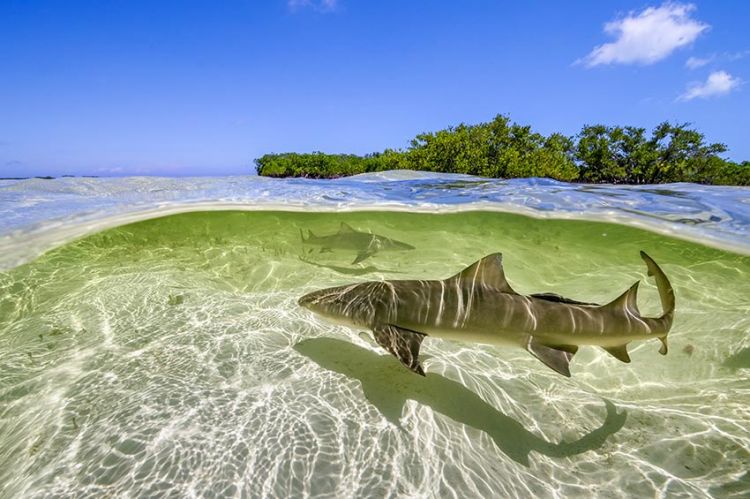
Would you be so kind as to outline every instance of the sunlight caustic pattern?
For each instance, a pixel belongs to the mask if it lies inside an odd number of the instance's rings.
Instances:
[[[475,212],[453,214],[233,212],[219,211],[176,215],[109,229],[51,251],[34,261],[0,274],[0,496],[17,497],[129,495],[270,496],[539,496],[590,494],[627,497],[664,494],[742,496],[750,492],[750,437],[750,304],[750,258],[619,225],[567,220],[539,220],[511,214]],[[520,292],[549,291],[587,301],[607,302],[636,280],[646,278],[638,252],[644,249],[660,262],[674,285],[678,304],[667,357],[658,355],[658,340],[631,345],[632,364],[622,364],[599,349],[584,346],[571,363],[572,379],[562,378],[522,351],[425,338],[422,349],[427,377],[416,376],[353,329],[324,323],[297,305],[297,298],[315,289],[365,280],[446,278],[487,253],[503,251],[508,281]],[[354,266],[352,250],[323,251],[301,244],[299,229],[327,234],[342,223],[411,244],[416,250],[377,254]],[[638,303],[645,315],[661,309],[655,285],[645,280]]]

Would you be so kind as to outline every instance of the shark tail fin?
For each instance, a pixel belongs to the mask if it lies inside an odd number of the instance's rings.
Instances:
[[[648,256],[645,252],[641,251],[640,253],[641,257],[646,263],[648,270],[648,275],[654,277],[655,279],[663,310],[662,318],[670,317],[674,314],[675,304],[675,298],[673,289],[670,282],[662,270],[651,257]]]
[[[668,331],[671,327],[674,315],[675,305],[675,300],[674,291],[669,280],[662,270],[654,260],[643,251],[639,254],[646,264],[649,276],[654,276],[661,301],[663,315],[657,319],[664,322],[665,333],[659,337],[662,344],[659,353],[665,356],[668,351],[667,337]]]

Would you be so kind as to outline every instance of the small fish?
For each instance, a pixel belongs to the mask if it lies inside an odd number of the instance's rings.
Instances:
[[[342,222],[339,231],[335,234],[323,236],[316,236],[311,230],[307,230],[309,236],[305,237],[301,228],[300,231],[301,239],[303,244],[314,245],[319,246],[321,252],[336,250],[353,250],[357,252],[356,257],[352,263],[352,265],[359,263],[381,251],[406,250],[416,249],[413,246],[387,237],[365,232],[357,231],[347,224]]]
[[[459,341],[522,347],[559,374],[570,377],[569,363],[581,345],[598,345],[622,362],[631,362],[626,348],[631,341],[659,339],[662,344],[660,354],[667,354],[667,336],[673,321],[675,306],[675,296],[668,279],[661,269],[645,252],[640,252],[650,275],[655,277],[663,311],[660,317],[642,317],[637,306],[638,281],[621,295],[606,305],[582,302],[551,293],[542,293],[525,296],[515,292],[506,279],[500,253],[492,254],[478,261],[450,278],[442,280],[397,280],[375,281],[325,289],[310,293],[300,298],[298,304],[334,322],[372,330],[377,343],[399,359],[405,366],[417,374],[425,375],[418,358],[421,344],[426,336]]]

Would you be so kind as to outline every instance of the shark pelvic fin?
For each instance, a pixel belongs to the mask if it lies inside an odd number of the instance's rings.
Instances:
[[[426,335],[422,333],[387,324],[387,325],[376,326],[373,330],[374,336],[377,343],[400,360],[407,368],[420,375],[425,376],[424,371],[418,360],[420,346],[423,339]]]
[[[530,336],[527,342],[526,349],[533,355],[549,367],[560,374],[567,377],[571,377],[569,366],[570,361],[577,350],[576,346],[551,346],[540,343],[535,340],[533,336]],[[572,352],[567,350],[574,350]]]
[[[601,347],[606,351],[614,357],[619,360],[625,363],[630,363],[631,361],[627,349],[627,345],[624,344],[619,346],[611,347]]]
[[[341,222],[339,230],[339,234],[346,233],[351,233],[356,232],[353,228],[344,222]]]
[[[636,281],[631,287],[616,299],[604,306],[609,308],[624,309],[640,317],[640,312],[637,305],[637,294],[640,281]]]
[[[660,348],[659,353],[662,355],[666,355],[668,352],[668,347],[667,336],[666,334],[663,336],[659,337],[660,341],[661,341],[662,345]]]
[[[471,265],[449,279],[475,283],[495,288],[503,292],[508,293],[517,294],[508,283],[506,279],[503,266],[501,253],[495,253],[485,257]]]

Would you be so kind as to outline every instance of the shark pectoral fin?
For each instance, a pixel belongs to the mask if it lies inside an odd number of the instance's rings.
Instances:
[[[328,247],[321,247],[319,251],[319,253],[327,253],[332,252],[332,249]]]
[[[426,376],[418,360],[420,346],[425,334],[388,324],[373,328],[373,333],[378,344],[399,359],[407,368],[420,375]]]
[[[363,251],[359,253],[358,253],[356,257],[352,263],[352,265],[359,263],[373,255],[376,251]]]
[[[601,347],[606,351],[619,360],[625,363],[630,363],[631,361],[628,353],[626,344],[618,346],[612,347]]]
[[[533,336],[530,336],[526,346],[527,350],[546,365],[557,372],[567,377],[572,377],[569,368],[569,363],[577,349],[575,346],[549,346],[536,341]]]

